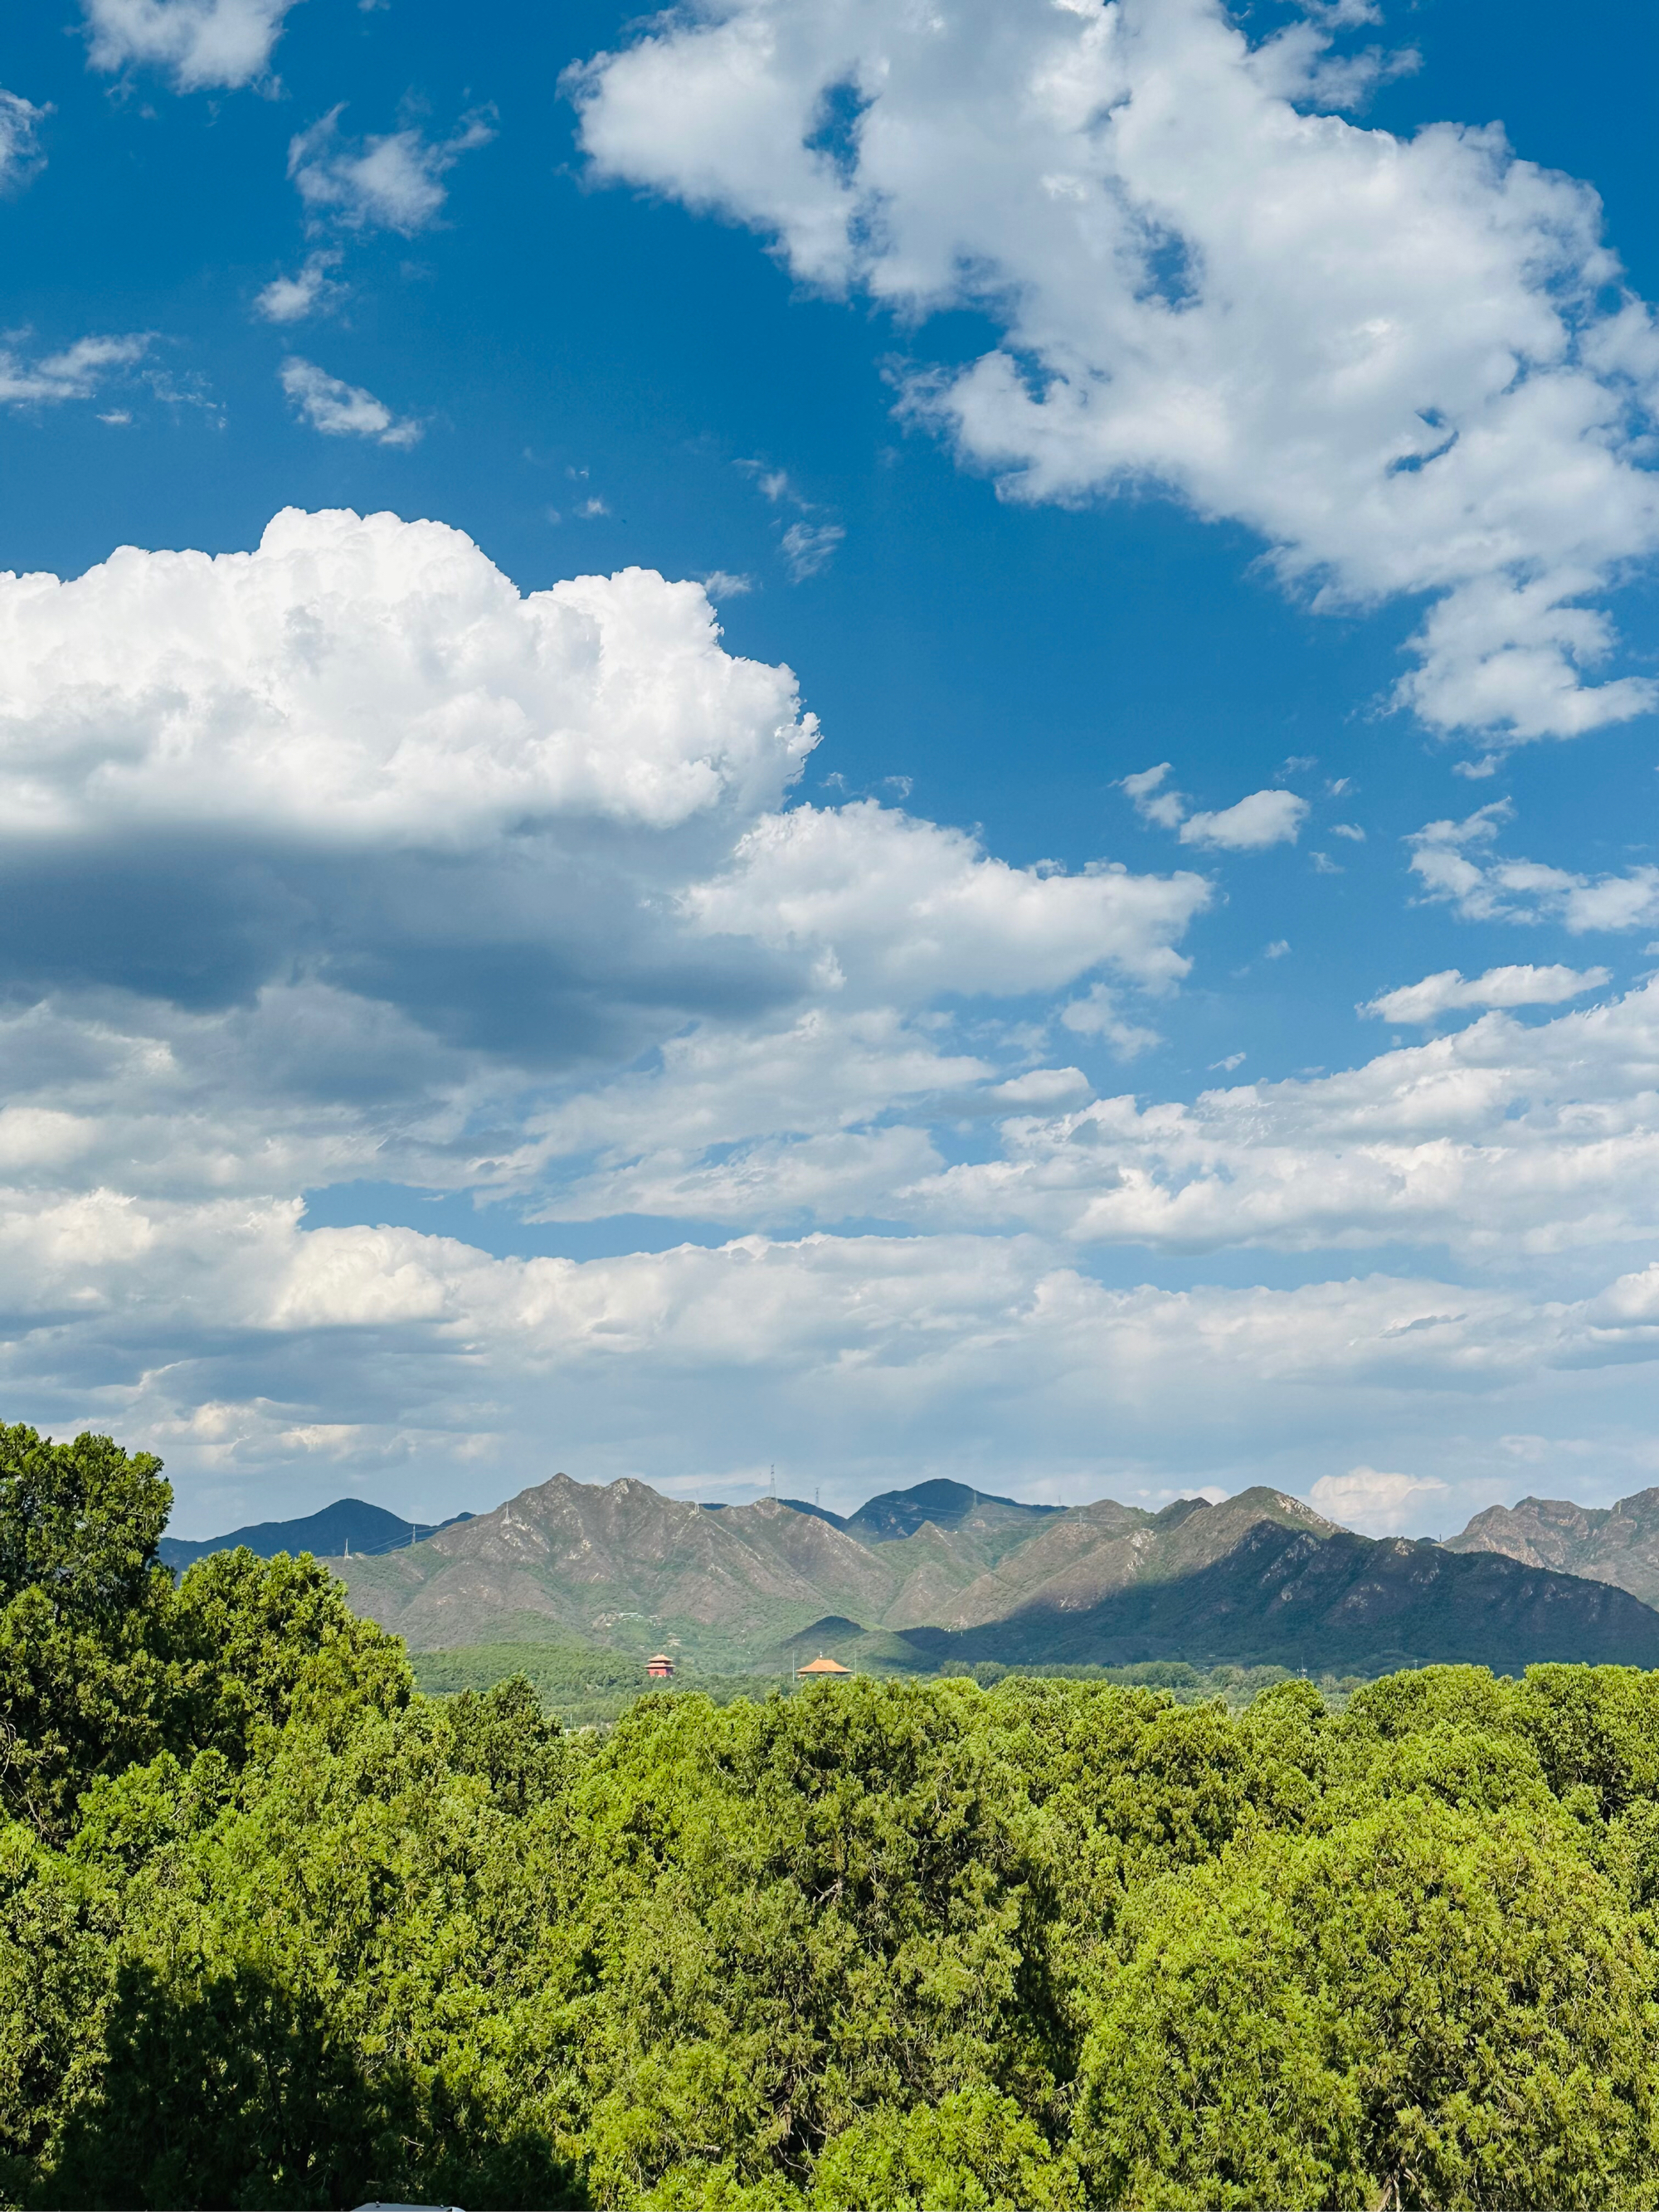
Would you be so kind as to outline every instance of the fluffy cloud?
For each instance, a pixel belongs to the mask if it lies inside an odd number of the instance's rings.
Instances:
[[[79,579],[0,578],[0,835],[14,908],[0,981],[21,1012],[8,1026],[9,1094],[97,1174],[133,1189],[282,1191],[374,1173],[434,1186],[532,1193],[550,1162],[574,1212],[635,1208],[706,1169],[705,1147],[773,1144],[771,1152],[726,1175],[731,1194],[775,1189],[781,1214],[874,1200],[873,1161],[896,1187],[940,1164],[924,1139],[854,1133],[908,1097],[950,1097],[967,1113],[1058,1104],[1078,1096],[1079,1076],[1045,1089],[1016,1053],[962,1049],[934,999],[1049,992],[1104,966],[1133,986],[1167,987],[1186,970],[1177,940],[1211,893],[1197,877],[1138,878],[1109,865],[1077,877],[1007,866],[964,834],[873,805],[786,810],[787,792],[817,733],[788,672],[726,654],[704,589],[635,569],[522,597],[461,533],[427,522],[287,512],[249,555],[120,552]],[[586,1086],[556,1102],[534,1088],[580,1067]]]
[[[93,67],[109,72],[136,64],[165,69],[179,91],[242,87],[264,76],[285,18],[297,0],[83,0]]]
[[[1450,1496],[1448,1485],[1436,1478],[1383,1472],[1360,1464],[1343,1474],[1322,1476],[1311,1486],[1308,1498],[1322,1513],[1340,1523],[1374,1535],[1393,1534],[1420,1522],[1425,1512]]]
[[[1498,130],[1437,125],[1406,141],[1331,113],[1376,68],[1332,52],[1332,38],[1370,10],[1331,10],[1255,43],[1216,0],[969,0],[951,11],[893,9],[868,0],[703,0],[572,76],[592,168],[750,224],[773,238],[799,277],[838,291],[858,287],[907,316],[969,303],[1002,322],[1006,341],[965,369],[915,373],[903,401],[1017,499],[1072,501],[1125,485],[1162,486],[1201,516],[1239,520],[1262,536],[1284,580],[1324,605],[1364,606],[1403,593],[1431,599],[1399,698],[1436,729],[1479,731],[1491,743],[1573,734],[1639,713],[1656,696],[1646,677],[1592,678],[1616,642],[1598,599],[1659,540],[1646,411],[1659,385],[1659,337],[1645,307],[1624,297],[1589,189],[1513,156]]]
[[[678,893],[729,860],[736,836],[781,799],[815,738],[788,673],[725,654],[703,590],[639,571],[574,580],[525,598],[458,532],[391,517],[279,515],[254,553],[218,556],[125,549],[73,582],[42,575],[0,580],[0,839],[21,925],[8,935],[3,971],[13,988],[118,988],[187,1007],[244,1006],[270,986],[310,983],[399,1008],[423,1030],[536,1066],[637,1049],[696,1012],[735,1014],[797,993],[802,964],[745,941],[700,937],[675,908]]]
[[[728,800],[755,811],[780,799],[816,735],[799,714],[791,674],[724,654],[703,589],[641,571],[573,580],[524,598],[463,533],[435,523],[287,510],[270,523],[255,552],[215,556],[123,549],[75,580],[34,575],[0,578],[0,787],[9,840],[89,836],[164,823],[305,837],[325,848],[364,843],[462,848],[560,813],[592,814],[667,830]]]
[[[33,1403],[153,1439],[167,1451],[199,1528],[273,1472],[310,1498],[338,1492],[344,1460],[356,1479],[396,1478],[398,1497],[481,1504],[559,1465],[592,1480],[645,1466],[682,1480],[742,1473],[768,1457],[845,1504],[882,1480],[983,1467],[1048,1497],[1129,1496],[1265,1480],[1295,1489],[1313,1482],[1346,1437],[1387,1429],[1410,1443],[1414,1478],[1376,1478],[1346,1508],[1450,1523],[1513,1474],[1503,1439],[1570,1420],[1576,1378],[1593,1376],[1610,1429],[1633,1431],[1640,1415],[1631,1382],[1659,1353],[1659,1295],[1640,1277],[1569,1303],[1377,1274],[1289,1289],[1111,1290],[1064,1266],[1035,1238],[762,1237],[604,1260],[495,1260],[466,1244],[395,1227],[306,1230],[289,1205],[140,1203],[94,1193],[31,1203],[0,1196],[0,1249],[11,1302],[30,1317],[0,1348],[9,1388],[30,1376]],[[1616,1456],[1640,1467],[1634,1437],[1620,1433]]]
[[[1187,804],[1185,796],[1166,785],[1172,764],[1165,762],[1121,779],[1121,786],[1143,818],[1169,829],[1177,829],[1183,819]]]
[[[338,252],[331,251],[311,254],[295,276],[279,276],[261,289],[254,302],[255,311],[263,319],[279,324],[300,321],[334,306],[343,295],[344,288],[331,279],[329,272],[341,259]]]
[[[921,1223],[1021,1226],[1084,1244],[1138,1244],[1173,1253],[1258,1244],[1292,1251],[1445,1244],[1470,1260],[1625,1248],[1659,1236],[1659,984],[1612,1002],[1530,1028],[1492,1012],[1458,1034],[1388,1054],[1342,1074],[1205,1091],[1192,1103],[1104,1097],[1064,1115],[1013,1117],[1003,1125],[1001,1157],[960,1163],[904,1193],[907,1218]]]
[[[1058,989],[1106,962],[1144,985],[1167,986],[1187,974],[1190,963],[1174,946],[1192,917],[1209,902],[1211,885],[1189,872],[1163,878],[1134,876],[1111,863],[1073,877],[1037,868],[1017,869],[983,855],[974,839],[867,800],[832,810],[801,806],[760,823],[744,837],[726,874],[687,892],[688,908],[706,933],[745,934],[763,944],[813,950],[830,985],[912,1002],[939,992],[1002,994]]]
[[[21,408],[94,398],[108,379],[143,360],[154,341],[149,334],[83,337],[59,352],[25,361],[11,349],[0,347],[0,404]]]
[[[21,96],[0,88],[0,193],[14,192],[27,184],[44,165],[45,157],[40,145],[39,127],[51,109],[37,106]]]
[[[1555,1004],[1607,984],[1610,971],[1599,967],[1580,971],[1562,964],[1541,966],[1522,964],[1494,968],[1471,980],[1455,969],[1443,970],[1384,994],[1358,1009],[1361,1013],[1400,1024],[1430,1023],[1447,1013],[1479,1008]]]
[[[432,142],[414,128],[359,140],[348,138],[338,128],[343,106],[337,106],[290,142],[288,170],[310,216],[327,218],[351,229],[386,228],[408,237],[437,222],[447,198],[443,178],[464,153],[488,144],[495,135],[493,112],[477,111],[466,117],[449,139]]]
[[[1629,1488],[1651,1479],[1637,1381],[1659,1352],[1659,1296],[1642,1242],[1659,1233],[1659,988],[1526,1027],[1494,1011],[1462,1032],[1328,1078],[1218,1089],[1190,1103],[1091,1097],[1099,1047],[1137,1050],[1146,1004],[1188,974],[1187,934],[1218,889],[1197,872],[1012,866],[970,834],[872,802],[799,804],[792,787],[817,736],[790,672],[727,653],[705,589],[635,569],[522,595],[463,534],[433,523],[286,512],[246,554],[120,551],[80,578],[0,577],[0,840],[10,916],[0,956],[0,1368],[10,1406],[52,1426],[94,1421],[167,1452],[201,1532],[262,1507],[389,1485],[404,1503],[482,1504],[540,1470],[697,1481],[770,1457],[841,1496],[938,1469],[1073,1497],[1270,1480],[1296,1489],[1357,1458],[1496,1495],[1515,1460],[1501,1439],[1570,1432],[1588,1377]],[[1287,1288],[1111,1288],[1081,1262],[1117,1243],[1178,1255],[1251,1243],[1309,1255],[1389,1243],[1456,1245],[1461,1283],[1419,1264],[1347,1279],[1352,1263],[1277,1262]],[[495,1259],[467,1197],[521,1220],[605,1224],[582,1243],[668,1243],[608,1259]],[[477,1240],[403,1227],[421,1193],[447,1194],[444,1224],[477,1221]],[[1524,1001],[1501,971],[1467,988]]]
[[[1491,803],[1458,823],[1446,818],[1426,825],[1411,837],[1411,867],[1419,879],[1425,899],[1452,903],[1462,916],[1474,921],[1558,921],[1572,933],[1630,929],[1653,922],[1659,915],[1659,869],[1646,864],[1595,878],[1541,863],[1492,858],[1489,851],[1513,810],[1506,799]]]
[[[1308,811],[1307,801],[1284,790],[1264,790],[1250,794],[1230,808],[1218,811],[1193,813],[1181,823],[1180,841],[1223,850],[1259,851],[1281,842],[1294,842]]]
[[[1309,811],[1306,800],[1283,789],[1265,789],[1249,794],[1230,807],[1220,811],[1188,812],[1187,796],[1167,785],[1171,764],[1165,763],[1121,779],[1121,785],[1144,819],[1177,832],[1182,842],[1221,850],[1255,851],[1296,840]]]
[[[424,426],[414,417],[399,418],[371,392],[347,383],[296,355],[284,360],[278,374],[283,390],[302,418],[323,434],[368,437],[384,446],[404,449],[419,441]]]

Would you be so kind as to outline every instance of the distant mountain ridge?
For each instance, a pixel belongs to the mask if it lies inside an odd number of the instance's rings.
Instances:
[[[839,1525],[866,1544],[891,1542],[916,1535],[928,1522],[942,1531],[969,1526],[987,1535],[997,1529],[1031,1533],[1046,1517],[1066,1510],[1057,1506],[1018,1502],[945,1479],[933,1479],[900,1491],[889,1491],[871,1498]]]
[[[1042,1518],[1066,1510],[1057,1506],[1016,1501],[945,1479],[931,1479],[903,1490],[890,1491],[871,1498],[850,1516],[839,1515],[817,1504],[787,1497],[778,1501],[796,1511],[817,1518],[867,1544],[899,1540],[916,1534],[929,1522],[940,1530],[956,1529],[969,1521],[984,1531],[1000,1525],[1028,1532]]]
[[[1649,1605],[1659,1605],[1659,1488],[1649,1488],[1605,1508],[1583,1507],[1571,1501],[1524,1497],[1512,1509],[1496,1505],[1475,1516],[1460,1534],[1449,1540],[1445,1548],[1455,1552],[1498,1553],[1530,1565],[1548,1567],[1623,1588]]]
[[[163,1537],[158,1548],[161,1562],[177,1571],[212,1553],[245,1547],[264,1559],[308,1552],[320,1557],[350,1553],[378,1553],[423,1539],[474,1517],[466,1512],[439,1523],[413,1522],[365,1501],[346,1498],[303,1518],[247,1525],[220,1537],[197,1540]]]
[[[1542,1659],[1595,1660],[1659,1668],[1659,1613],[1607,1577],[1589,1579],[1485,1545],[1459,1548],[1355,1535],[1281,1492],[1254,1488],[1216,1505],[1184,1498],[1155,1514],[1106,1499],[1071,1510],[1032,1508],[950,1483],[889,1493],[847,1519],[771,1498],[714,1513],[661,1496],[635,1478],[599,1487],[557,1475],[473,1520],[382,1556],[331,1560],[356,1607],[428,1651],[495,1640],[573,1638],[625,1651],[663,1646],[706,1667],[738,1671],[766,1663],[817,1623],[883,1632],[925,1663],[1126,1663],[1164,1658],[1371,1672],[1437,1661],[1486,1663],[1508,1671]]]

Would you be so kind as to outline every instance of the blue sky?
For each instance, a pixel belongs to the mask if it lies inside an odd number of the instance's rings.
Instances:
[[[1439,1532],[1526,1490],[1604,1502],[1651,1482],[1659,1180],[1654,408],[1659,381],[1649,20],[1481,5],[1221,11],[1198,0],[955,6],[924,19],[848,0],[733,0],[655,22],[600,8],[462,11],[398,0],[90,0],[27,12],[0,48],[3,513],[6,1096],[0,1119],[8,1418],[106,1428],[166,1455],[186,1534],[356,1492],[422,1514],[483,1505],[555,1470],[737,1498],[768,1479],[839,1502],[933,1473],[1064,1501],[1279,1482],[1358,1526]]]

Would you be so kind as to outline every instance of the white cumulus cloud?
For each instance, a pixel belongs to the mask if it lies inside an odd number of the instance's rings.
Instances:
[[[343,107],[338,106],[290,142],[287,169],[311,216],[325,216],[350,229],[386,228],[407,236],[430,227],[440,216],[447,194],[443,179],[464,154],[489,143],[495,135],[492,112],[477,111],[466,117],[449,139],[433,141],[415,128],[358,139],[348,137],[338,127]]]
[[[1310,1504],[1329,1518],[1371,1535],[1394,1534],[1408,1527],[1419,1526],[1425,1515],[1450,1495],[1448,1485],[1437,1478],[1380,1471],[1362,1464],[1340,1475],[1324,1475],[1314,1482],[1308,1494]]]
[[[154,343],[151,334],[86,336],[59,351],[27,360],[9,348],[0,347],[0,404],[18,407],[58,404],[94,397],[106,383],[143,360]]]
[[[78,579],[0,577],[0,785],[8,839],[99,834],[145,821],[299,835],[327,847],[424,839],[453,849],[559,812],[591,812],[667,828],[735,794],[748,805],[776,803],[816,737],[799,714],[791,673],[724,654],[703,589],[636,569],[522,596],[463,533],[436,523],[289,509],[273,520],[255,551],[217,556],[124,548]]]
[[[1178,833],[1182,842],[1222,850],[1257,852],[1282,842],[1295,842],[1309,811],[1307,801],[1284,789],[1263,789],[1249,794],[1226,809],[1189,812],[1188,797],[1168,784],[1171,763],[1164,763],[1121,779],[1120,784],[1143,819]]]
[[[1432,1022],[1445,1013],[1479,1008],[1555,1004],[1605,985],[1611,978],[1605,967],[1578,970],[1562,964],[1545,965],[1517,964],[1492,968],[1478,977],[1467,979],[1455,969],[1443,970],[1384,994],[1359,1008],[1360,1012],[1399,1024]]]
[[[1172,765],[1168,761],[1121,778],[1121,786],[1143,818],[1169,829],[1178,829],[1184,817],[1187,804],[1184,795],[1167,785]]]
[[[278,376],[283,390],[302,418],[323,434],[368,437],[384,446],[404,449],[419,441],[424,426],[415,417],[398,417],[384,403],[365,389],[353,386],[298,356],[290,356],[282,364]]]
[[[1180,842],[1231,851],[1260,851],[1282,842],[1295,842],[1308,811],[1307,801],[1285,790],[1261,790],[1247,796],[1228,809],[1191,814],[1181,823]]]
[[[264,76],[286,17],[297,0],[83,0],[93,67],[108,72],[137,64],[167,70],[179,91],[243,87]]]
[[[1650,311],[1626,292],[1589,188],[1516,155],[1498,127],[1440,123],[1405,139],[1330,112],[1377,69],[1332,46],[1358,12],[1340,9],[1258,38],[1215,0],[965,0],[952,10],[898,9],[868,0],[700,0],[571,76],[592,168],[750,225],[775,240],[799,277],[836,291],[860,289],[906,317],[968,304],[1000,321],[1006,339],[966,368],[914,371],[902,403],[1017,499],[1068,501],[1128,485],[1165,489],[1200,516],[1241,520],[1261,536],[1285,584],[1333,608],[1427,595],[1400,700],[1436,730],[1479,732],[1487,744],[1577,734],[1649,707],[1652,679],[1606,670],[1617,641],[1604,601],[1625,570],[1659,546],[1659,501],[1648,455],[1659,344]]]
[[[331,307],[343,295],[344,288],[331,279],[330,273],[342,258],[337,251],[312,253],[295,276],[279,276],[262,289],[255,300],[255,312],[264,319],[278,324],[299,321]]]
[[[728,871],[687,892],[687,908],[704,932],[750,935],[762,943],[815,950],[827,975],[860,997],[872,992],[910,1002],[938,992],[1004,994],[1059,989],[1102,963],[1154,988],[1179,981],[1191,963],[1175,948],[1188,921],[1210,902],[1210,885],[1194,874],[1141,878],[1115,864],[1073,875],[1014,867],[984,854],[972,837],[865,799],[836,810],[799,806],[757,823],[739,842]]]
[[[1476,921],[1558,921],[1573,934],[1628,929],[1651,924],[1659,915],[1659,869],[1644,862],[1625,872],[1594,878],[1544,863],[1495,857],[1491,850],[1513,810],[1508,800],[1493,802],[1460,821],[1445,819],[1429,823],[1410,837],[1411,867],[1420,881],[1425,899],[1451,903],[1463,918]]]

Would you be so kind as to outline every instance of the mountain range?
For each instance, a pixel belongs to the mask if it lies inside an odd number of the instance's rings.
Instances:
[[[884,1495],[846,1518],[779,1498],[716,1510],[666,1498],[633,1477],[599,1488],[558,1474],[486,1514],[381,1556],[331,1559],[356,1607],[425,1651],[502,1640],[596,1645],[636,1653],[662,1646],[695,1667],[733,1671],[785,1667],[815,1639],[890,1665],[1124,1663],[1166,1658],[1371,1674],[1405,1665],[1462,1660],[1509,1670],[1549,1657],[1659,1667],[1659,1613],[1607,1575],[1586,1576],[1488,1540],[1369,1540],[1328,1522],[1299,1499],[1258,1487],[1213,1505],[1189,1498],[1153,1513],[1108,1500],[1067,1510],[1032,1507],[944,1481]]]
[[[439,1524],[414,1522],[366,1501],[347,1498],[304,1518],[248,1525],[213,1539],[197,1540],[163,1537],[157,1550],[161,1562],[177,1571],[212,1552],[245,1547],[264,1558],[308,1552],[319,1557],[345,1553],[380,1553],[420,1540],[474,1516],[465,1512]]]
[[[1571,1501],[1524,1498],[1511,1509],[1496,1505],[1476,1516],[1461,1534],[1448,1540],[1447,1548],[1456,1552],[1498,1553],[1528,1565],[1547,1567],[1622,1587],[1650,1606],[1659,1606],[1659,1489],[1650,1488],[1605,1508],[1586,1508]]]
[[[707,1664],[739,1668],[827,1613],[884,1627],[938,1623],[960,1628],[1000,1617],[1025,1594],[1031,1575],[1012,1564],[1037,1534],[1077,1518],[945,1483],[927,1484],[925,1505],[902,1492],[875,1498],[848,1519],[774,1498],[715,1510],[667,1498],[631,1477],[600,1489],[559,1474],[466,1525],[380,1558],[331,1561],[358,1607],[424,1649],[497,1639],[504,1633],[562,1636],[627,1649],[666,1644],[697,1652]],[[1053,1579],[1054,1561],[1036,1565],[1037,1580]],[[1109,1515],[1150,1517],[1114,1506]]]

